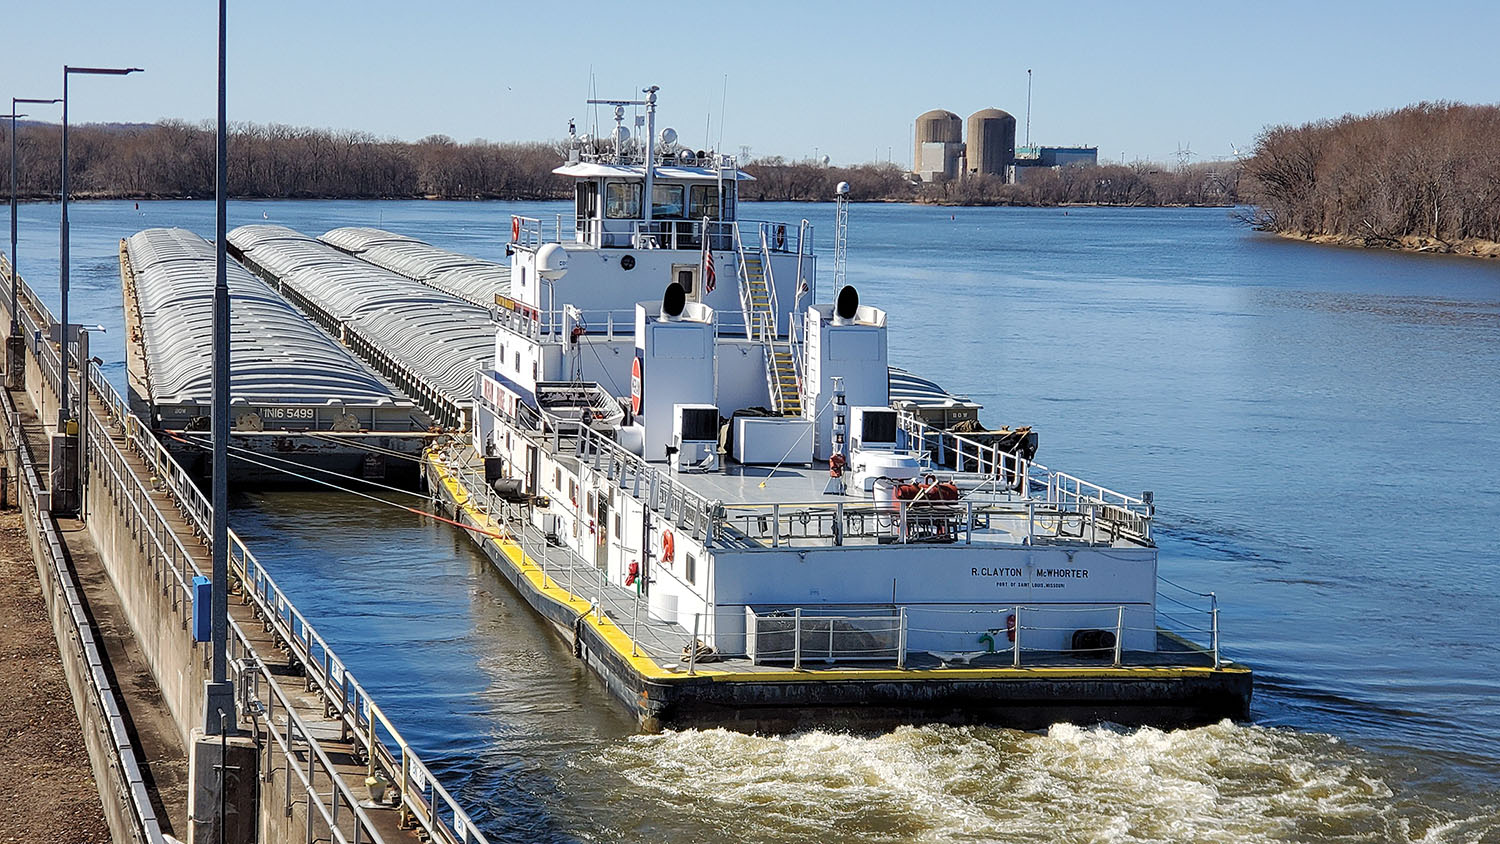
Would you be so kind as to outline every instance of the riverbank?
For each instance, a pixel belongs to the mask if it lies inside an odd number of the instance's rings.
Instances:
[[[1278,237],[1318,244],[1420,253],[1452,255],[1483,258],[1500,258],[1500,242],[1474,238],[1449,241],[1424,236],[1380,237],[1289,232],[1274,232]]]

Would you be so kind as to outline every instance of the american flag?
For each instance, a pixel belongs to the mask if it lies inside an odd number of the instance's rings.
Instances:
[[[716,276],[713,256],[710,247],[710,230],[709,221],[705,217],[703,229],[703,249],[702,262],[703,288],[705,293],[711,293],[716,288]]]

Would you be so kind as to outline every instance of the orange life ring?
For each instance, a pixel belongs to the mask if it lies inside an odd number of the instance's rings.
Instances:
[[[511,232],[512,236],[512,242],[516,242],[519,241],[520,229],[520,217],[512,215],[512,222]]]
[[[675,542],[673,534],[670,530],[664,530],[662,537],[662,558],[664,562],[673,562],[675,553]]]
[[[778,251],[784,250],[786,239],[786,229],[785,225],[778,225],[775,232],[775,244]]]

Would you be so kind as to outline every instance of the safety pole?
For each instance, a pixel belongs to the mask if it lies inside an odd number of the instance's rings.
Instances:
[[[1119,668],[1122,664],[1122,652],[1123,628],[1124,606],[1122,605],[1117,608],[1117,623],[1113,654],[1113,665]]]

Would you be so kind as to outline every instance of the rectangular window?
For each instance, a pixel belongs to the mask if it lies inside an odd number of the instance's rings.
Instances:
[[[654,218],[674,218],[681,219],[684,215],[684,186],[680,184],[672,184],[654,183],[653,191],[652,214]]]
[[[617,539],[621,539],[622,535],[622,518],[620,513],[616,512],[614,519],[614,537]]]
[[[606,216],[611,219],[639,219],[642,215],[642,206],[643,184],[638,182],[608,182],[606,193]]]
[[[699,184],[691,186],[688,218],[699,222],[705,217],[716,221],[719,217],[719,196],[717,184]]]
[[[597,203],[598,185],[594,182],[579,182],[576,189],[576,214],[579,219],[588,219],[594,216],[594,210]]]
[[[568,484],[568,493],[570,502],[576,502],[577,495],[576,494],[576,482],[570,477]]]
[[[696,560],[692,553],[684,553],[685,565],[684,572],[686,581],[690,584],[695,584],[696,580]]]
[[[725,181],[723,184],[723,192],[721,214],[721,219],[727,221],[733,221],[736,217],[737,183],[732,181]]]
[[[553,486],[559,493],[562,490],[560,468],[554,468],[554,481]]]

